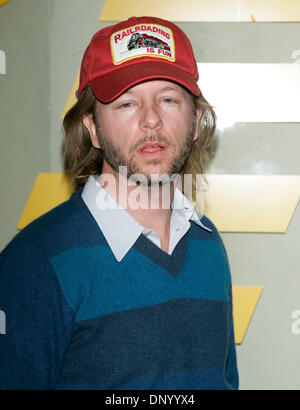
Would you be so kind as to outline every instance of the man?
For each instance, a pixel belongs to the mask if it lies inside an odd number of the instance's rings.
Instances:
[[[238,385],[232,314],[231,280],[226,254],[217,230],[207,218],[198,214],[175,184],[190,169],[202,169],[203,153],[210,142],[214,131],[214,113],[197,86],[198,72],[190,41],[174,23],[152,17],[133,18],[101,30],[93,37],[83,57],[77,102],[64,118],[66,164],[75,182],[76,191],[69,200],[33,222],[14,238],[1,255],[1,271],[0,309],[6,313],[7,323],[6,334],[1,336],[0,383],[1,388],[116,389],[236,389]]]

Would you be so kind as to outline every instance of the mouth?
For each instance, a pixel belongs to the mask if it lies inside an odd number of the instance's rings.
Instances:
[[[163,143],[154,141],[155,142],[147,142],[136,151],[140,153],[141,154],[151,154],[149,155],[160,153],[166,150],[167,150],[167,146],[164,144]]]

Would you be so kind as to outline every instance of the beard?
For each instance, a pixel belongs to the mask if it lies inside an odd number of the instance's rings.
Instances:
[[[95,122],[96,129],[98,140],[102,148],[103,157],[116,173],[120,173],[132,181],[141,185],[150,186],[158,184],[162,185],[163,184],[169,183],[172,178],[180,173],[184,167],[192,151],[195,128],[195,116],[193,116],[192,122],[190,130],[185,137],[181,146],[178,150],[174,144],[161,134],[154,134],[145,137],[136,142],[130,149],[128,155],[125,154],[121,147],[115,145],[101,133],[99,123]],[[151,141],[155,141],[163,143],[173,153],[174,157],[165,172],[161,174],[145,174],[135,159],[135,154],[138,148],[144,144]],[[162,160],[148,160],[145,164],[159,164]]]

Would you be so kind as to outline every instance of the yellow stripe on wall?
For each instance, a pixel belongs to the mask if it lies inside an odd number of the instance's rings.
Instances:
[[[234,323],[235,343],[237,344],[241,344],[243,340],[253,314],[261,294],[263,288],[260,286],[232,286],[233,310],[233,319]]]
[[[70,179],[66,174],[60,173],[39,173],[37,177],[23,212],[18,224],[17,229],[22,229],[32,221],[55,207],[65,201],[68,200],[72,192]]]
[[[207,190],[204,194],[204,210],[199,208],[199,212],[203,213],[214,222],[220,232],[255,232],[284,233],[287,229],[300,197],[300,176],[288,175],[214,175],[208,174],[206,177],[208,184]]]
[[[205,191],[201,193],[197,208],[214,222],[220,232],[259,232],[284,233],[287,229],[300,197],[300,176],[282,175],[216,175],[208,174],[206,178],[208,182],[208,186]],[[22,229],[30,222],[70,197],[71,193],[70,181],[65,174],[57,173],[40,173],[36,180],[18,225],[18,229]],[[204,207],[199,205],[202,201],[204,195]]]
[[[168,20],[182,22],[240,22],[244,21],[249,22],[295,22],[300,21],[300,0],[206,0],[152,0],[147,2],[139,0],[106,0],[99,18],[100,21],[120,21],[132,16],[157,16]]]
[[[78,74],[75,80],[70,93],[66,104],[62,113],[61,118],[63,119],[68,110],[77,102],[76,91],[78,90],[79,84],[79,77],[80,73],[78,71]]]
[[[0,0],[0,6],[1,6],[8,2],[10,0]]]

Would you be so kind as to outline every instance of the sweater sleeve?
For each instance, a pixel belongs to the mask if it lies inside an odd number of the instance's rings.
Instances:
[[[231,271],[228,257],[227,252],[222,239],[217,229],[210,219],[198,213],[198,217],[201,219],[204,224],[212,230],[212,233],[215,237],[220,242],[223,252],[224,261],[228,275],[226,279],[226,286],[228,297],[229,304],[228,305],[228,344],[226,365],[225,372],[225,378],[230,388],[236,390],[239,388],[239,378],[237,364],[236,348],[235,344],[234,329],[233,317],[232,296],[232,288]]]
[[[235,344],[234,331],[233,319],[232,306],[232,289],[230,286],[229,303],[229,343],[227,360],[226,367],[226,372],[225,376],[227,381],[232,388],[232,389],[237,390],[239,386],[239,379],[237,365],[237,361]]]
[[[73,314],[63,295],[51,264],[37,247],[23,240],[15,239],[8,245],[0,255],[0,309],[2,313],[2,331],[0,335],[0,389],[54,389],[62,364],[63,356],[71,337],[73,322]]]

